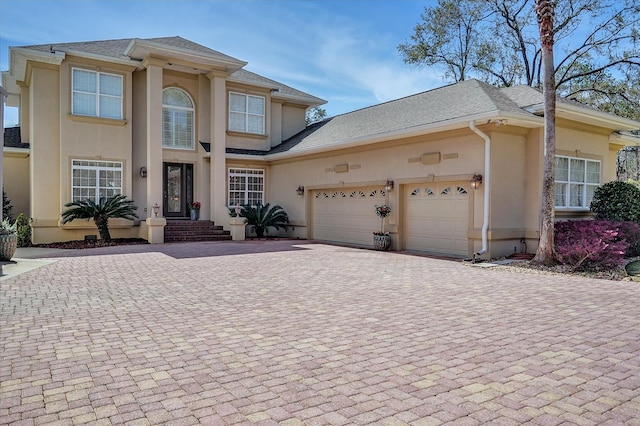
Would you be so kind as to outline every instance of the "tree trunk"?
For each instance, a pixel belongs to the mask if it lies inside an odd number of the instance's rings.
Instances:
[[[98,229],[100,236],[101,240],[105,242],[111,242],[111,238],[108,226],[108,219],[100,218],[98,217],[93,219]]]
[[[553,51],[554,44],[553,37],[553,28],[554,8],[552,0],[536,0],[536,10],[539,25],[542,49],[543,85],[544,109],[544,170],[542,190],[540,239],[537,251],[533,261],[536,263],[548,265],[556,263],[557,259],[554,244],[555,198],[555,110],[556,98]]]

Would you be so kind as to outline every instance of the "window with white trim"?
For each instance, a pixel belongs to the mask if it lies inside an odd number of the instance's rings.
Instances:
[[[116,119],[123,119],[123,77],[119,75],[73,68],[72,71],[72,114],[78,115]]]
[[[89,199],[99,203],[101,199],[110,197],[114,195],[122,193],[122,182],[123,162],[83,160],[72,160],[72,201],[77,201]]]
[[[265,134],[265,97],[249,95],[233,92],[229,92],[229,130],[232,131],[257,134]]]
[[[178,88],[172,87],[163,90],[162,134],[163,148],[186,149],[194,149],[195,140],[194,135],[194,131],[195,125],[194,121],[195,115],[194,104],[189,95],[184,91]]]
[[[601,162],[596,160],[591,160],[560,156],[556,156],[555,161],[555,208],[588,209],[591,203],[595,189],[600,185],[601,171]]]
[[[254,206],[258,204],[264,205],[264,170],[258,169],[233,169],[229,169],[228,202],[229,207],[248,204]]]

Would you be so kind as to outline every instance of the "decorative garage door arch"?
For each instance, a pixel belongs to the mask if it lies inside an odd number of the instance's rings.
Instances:
[[[360,246],[372,247],[373,241],[372,233],[380,229],[380,219],[375,212],[375,206],[388,203],[386,191],[380,187],[353,187],[351,188],[329,189],[315,190],[312,195],[313,209],[313,239],[324,241],[342,243]]]
[[[404,220],[405,246],[406,250],[467,257],[469,253],[468,239],[469,217],[469,182],[459,181],[461,182],[437,182],[404,185]]]

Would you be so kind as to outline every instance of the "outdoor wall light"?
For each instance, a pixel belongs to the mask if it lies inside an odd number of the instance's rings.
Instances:
[[[242,212],[242,207],[238,204],[236,204],[234,208],[234,209],[236,216],[236,217],[240,216],[241,210]]]
[[[478,189],[480,185],[482,182],[482,175],[478,174],[474,174],[470,181],[469,181],[473,189]]]
[[[303,195],[305,190],[304,188],[305,187],[300,185],[296,190],[297,195],[301,196]]]
[[[152,207],[155,217],[158,217],[158,212],[159,214],[160,207],[156,201]]]
[[[141,178],[146,178],[147,176],[147,168],[145,166],[141,166],[143,167],[140,167],[139,172]]]
[[[392,180],[387,180],[384,187],[387,192],[390,192],[394,187],[394,181]]]

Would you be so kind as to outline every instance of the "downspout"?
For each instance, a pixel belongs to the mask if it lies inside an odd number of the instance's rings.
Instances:
[[[475,125],[472,119],[469,123],[469,129],[485,140],[484,160],[484,194],[483,223],[481,232],[482,240],[482,249],[478,252],[474,254],[474,261],[476,255],[481,255],[486,253],[488,249],[488,244],[487,240],[489,221],[489,212],[491,173],[490,163],[491,145],[491,141],[489,137],[475,126]]]

